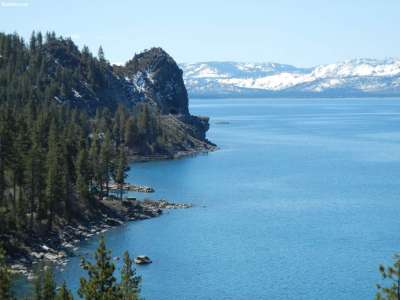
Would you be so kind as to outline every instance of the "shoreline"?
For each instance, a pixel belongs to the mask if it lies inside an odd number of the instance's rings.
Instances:
[[[180,159],[188,157],[192,157],[198,155],[206,154],[212,152],[216,151],[220,148],[216,145],[210,142],[206,144],[201,148],[185,150],[176,151],[173,155],[167,154],[142,155],[130,155],[129,157],[129,161],[132,162],[148,162],[152,161],[173,160]]]
[[[129,222],[150,219],[162,215],[164,210],[174,209],[191,208],[193,204],[173,203],[163,199],[157,200],[145,199],[141,201],[131,199],[123,202],[109,198],[100,200],[98,210],[90,220],[74,220],[64,224],[62,222],[57,229],[43,236],[33,235],[23,241],[17,241],[21,246],[15,248],[15,253],[9,253],[8,260],[10,267],[12,273],[24,276],[29,280],[34,279],[34,266],[43,263],[55,264],[61,266],[65,266],[70,257],[74,256],[79,247],[80,242],[87,240],[97,235],[104,233],[113,228],[120,226]],[[217,145],[208,142],[203,144],[201,148],[187,150],[177,151],[172,155],[152,155],[148,156],[140,155],[133,155],[129,157],[129,162],[144,162],[180,159],[213,152],[219,149]],[[12,237],[2,236],[0,240],[6,238],[18,240]]]
[[[145,220],[161,216],[165,210],[174,209],[184,209],[193,207],[193,204],[173,203],[163,199],[157,200],[144,199],[143,201],[133,200],[128,200],[121,202],[118,200],[100,200],[103,206],[103,210],[98,217],[87,222],[75,222],[63,225],[59,230],[49,233],[46,238],[40,237],[33,237],[23,245],[24,250],[12,256],[9,260],[10,269],[13,274],[18,274],[23,276],[32,281],[35,277],[34,269],[37,264],[53,264],[61,266],[65,266],[68,262],[70,257],[75,256],[75,252],[79,249],[80,243],[93,237],[104,233],[113,228],[135,221]]]

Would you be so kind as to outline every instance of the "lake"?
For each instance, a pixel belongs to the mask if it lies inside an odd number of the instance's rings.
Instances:
[[[176,160],[132,164],[128,181],[155,187],[156,192],[150,198],[164,198],[174,202],[194,203],[194,208],[173,210],[158,218],[126,224],[105,234],[107,244],[115,256],[121,256],[124,250],[129,250],[132,256],[142,254],[150,256],[154,264],[138,267],[138,271],[143,277],[142,295],[148,300],[195,299],[292,299],[357,300],[373,299],[376,284],[380,279],[378,269],[379,263],[390,262],[394,253],[400,249],[400,101],[391,99],[191,99],[191,113],[210,116],[210,129],[207,137],[221,148],[217,152]],[[77,288],[82,273],[79,268],[79,257],[71,259],[64,271],[56,273],[59,280],[65,279],[71,288]],[[84,255],[97,248],[97,239],[82,243],[79,253]]]

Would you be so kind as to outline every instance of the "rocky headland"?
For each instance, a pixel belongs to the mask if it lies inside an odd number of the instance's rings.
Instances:
[[[206,138],[210,118],[191,115],[189,111],[189,101],[181,70],[172,57],[160,48],[153,48],[136,55],[123,66],[110,65],[100,48],[96,58],[86,46],[81,49],[70,39],[48,32],[44,41],[41,33],[33,34],[29,44],[17,35],[0,33],[0,43],[11,46],[0,53],[0,92],[2,100],[0,114],[0,132],[2,143],[0,161],[0,245],[5,251],[16,272],[25,272],[38,262],[45,261],[61,263],[73,253],[79,242],[128,221],[140,220],[159,216],[163,209],[184,208],[189,206],[169,203],[165,201],[138,201],[134,199],[119,201],[109,196],[108,183],[127,171],[127,161],[170,159],[216,150],[216,146]],[[145,187],[131,185],[127,188],[141,192],[152,192]]]
[[[162,142],[154,133],[148,132],[146,138],[148,142],[135,144],[130,150],[131,159],[141,161],[163,159],[171,159],[215,150],[216,146],[205,137],[209,127],[209,118],[204,116],[195,116],[190,114],[188,94],[183,79],[183,73],[172,57],[160,48],[153,48],[136,55],[123,66],[113,66],[113,74],[116,78],[121,90],[125,91],[125,96],[123,102],[129,105],[139,105],[143,103],[149,104],[158,113],[159,126],[163,128]]]

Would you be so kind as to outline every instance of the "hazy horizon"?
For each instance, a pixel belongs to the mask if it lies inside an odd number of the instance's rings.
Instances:
[[[308,66],[299,66],[295,64],[290,64],[285,62],[271,61],[244,61],[222,60],[199,61],[187,62],[176,62],[179,64],[191,64],[212,63],[228,63],[251,64],[272,64],[289,65],[295,67],[307,69],[313,68],[320,65],[326,65],[352,61],[357,60],[374,60],[378,61],[395,60],[400,60],[400,56],[396,57],[392,56],[394,57],[355,57],[336,61],[319,64],[312,65]],[[120,64],[118,61],[118,63],[110,62],[113,64]],[[126,62],[122,62],[123,65]]]
[[[400,40],[395,38],[400,24],[397,14],[400,9],[400,2],[392,0],[382,3],[374,1],[348,1],[340,0],[335,2],[311,0],[301,2],[301,8],[295,0],[286,0],[276,3],[254,0],[243,2],[231,1],[227,4],[208,0],[198,3],[188,3],[181,0],[144,2],[133,1],[121,1],[116,4],[109,1],[87,2],[71,1],[67,3],[32,0],[4,0],[0,5],[1,30],[7,32],[16,32],[28,39],[32,31],[54,31],[58,34],[71,37],[81,47],[86,44],[95,54],[100,44],[104,48],[106,56],[113,63],[126,62],[136,53],[154,46],[163,48],[178,62],[228,61],[255,62],[274,62],[293,65],[300,67],[308,67],[362,57],[373,58],[400,57]]]

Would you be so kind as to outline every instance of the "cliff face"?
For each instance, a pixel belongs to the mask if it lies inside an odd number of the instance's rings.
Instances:
[[[188,107],[188,96],[182,75],[182,71],[173,59],[165,51],[160,48],[153,48],[137,55],[124,66],[120,67],[114,66],[114,72],[120,79],[124,81],[126,91],[130,92],[126,94],[132,104],[137,104],[142,102],[150,104],[160,115],[160,124],[164,129],[163,143],[156,145],[142,145],[134,151],[139,157],[156,156],[174,157],[198,151],[211,150],[216,146],[206,139],[206,133],[209,128],[209,119],[206,117],[199,117],[190,115]]]
[[[123,66],[111,66],[107,61],[92,59],[88,53],[81,51],[68,39],[54,39],[44,45],[43,49],[47,62],[45,71],[50,79],[49,84],[53,81],[64,81],[59,93],[55,93],[49,100],[82,108],[94,115],[97,108],[106,107],[114,112],[120,103],[130,108],[140,107],[143,103],[150,105],[154,120],[158,119],[164,133],[160,137],[152,127],[146,131],[147,136],[142,139],[138,140],[138,144],[134,146],[131,152],[139,157],[153,156],[174,157],[178,153],[209,150],[215,146],[206,139],[206,132],[209,127],[208,118],[190,115],[188,107],[188,94],[183,80],[182,71],[171,56],[160,48],[153,48],[136,55]]]
[[[126,64],[124,68],[120,69],[125,74],[125,78],[132,84],[141,98],[153,103],[159,107],[161,114],[185,115],[189,115],[188,106],[188,95],[182,77],[182,71],[173,59],[165,51],[160,48],[153,48],[149,50],[137,55]]]
[[[78,108],[88,113],[88,117],[93,117],[104,108],[113,115],[121,103],[126,109],[132,121],[129,128],[131,132],[129,147],[132,153],[139,156],[158,155],[173,157],[178,152],[208,150],[213,146],[207,141],[205,134],[208,129],[208,119],[191,116],[188,107],[188,95],[182,76],[182,71],[170,55],[160,48],[153,48],[136,55],[123,66],[111,66],[100,50],[97,58],[85,46],[81,51],[71,39],[59,37],[52,33],[46,34],[46,39],[35,37],[28,45],[16,35],[0,34],[0,64],[0,101],[6,101],[18,105],[19,101],[32,101],[35,105],[43,103],[61,105]]]

